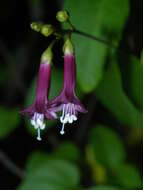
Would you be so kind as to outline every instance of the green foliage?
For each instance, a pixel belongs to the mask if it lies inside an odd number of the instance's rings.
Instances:
[[[118,66],[115,60],[109,65],[109,66],[103,78],[103,79],[96,90],[96,94],[99,99],[107,109],[109,109],[114,115],[121,123],[129,126],[138,127],[143,127],[143,114],[138,110],[127,96],[124,90],[122,85],[122,81],[120,71]]]
[[[107,186],[106,186],[95,186],[97,187],[93,187],[86,190],[123,190],[117,187]]]
[[[126,189],[136,189],[140,188],[138,189],[143,189],[143,182],[139,173],[137,169],[134,167],[133,166],[124,164],[125,165],[120,165],[116,171],[115,173],[117,182],[119,184]]]
[[[33,171],[33,173],[35,169],[37,170],[38,168],[43,167],[43,165],[47,163],[47,160],[51,159],[50,158],[49,154],[48,154],[44,152],[36,151],[37,152],[33,152],[30,156],[27,161],[27,167],[26,165],[27,171],[28,172],[29,172]]]
[[[66,160],[74,162],[74,161],[78,161],[79,159],[79,151],[75,145],[70,142],[65,142],[62,144],[59,145],[61,146],[58,146],[56,150],[52,153],[48,154],[44,152],[41,152],[37,151],[33,153],[30,157],[27,162],[28,163],[27,166],[27,170],[33,171],[36,167],[36,169],[42,166],[42,165],[47,163],[47,160],[54,159]],[[39,161],[40,159],[40,163]]]
[[[112,39],[117,42],[119,41],[123,27],[128,15],[129,9],[128,0],[113,0],[109,2],[108,0],[99,0],[95,1],[95,0],[86,1],[78,0],[79,1],[73,0],[66,0],[64,8],[70,12],[72,24],[81,30],[105,39]],[[73,35],[73,39],[75,46],[76,50],[77,64],[77,78],[81,87],[84,92],[89,92],[93,90],[98,84],[102,77],[103,73],[103,68],[105,63],[105,59],[107,54],[107,47],[103,44],[87,39],[89,38],[79,36],[77,35]]]
[[[3,107],[0,107],[0,139],[2,139],[8,136],[18,125],[20,121],[20,113],[19,115],[18,110],[14,109],[7,109]]]
[[[139,107],[142,112],[143,110],[143,83],[142,85],[143,79],[143,63],[141,63],[138,59],[134,57],[130,57],[129,74],[129,79],[131,79],[127,81],[129,81],[129,86],[130,94],[138,107]]]
[[[50,159],[46,154],[44,154],[37,153],[29,159],[27,166],[27,174],[25,179],[21,185],[18,189],[21,190],[29,190],[33,189],[38,190],[40,189],[45,190],[59,190],[76,189],[79,182],[79,172],[76,166],[67,161],[53,158]]]
[[[92,161],[90,158],[88,161],[93,171],[93,176],[95,175],[96,179],[95,179],[98,184],[100,184],[101,179],[99,182],[98,180],[100,173],[95,173],[100,170],[98,170],[99,165],[100,163],[100,169],[102,166],[102,171],[104,168],[105,174],[108,176],[102,176],[107,180],[102,180],[102,184],[107,182],[112,183],[118,185],[123,188],[128,189],[135,189],[139,188],[142,189],[143,187],[143,182],[139,172],[134,166],[126,164],[126,154],[121,140],[116,134],[114,131],[105,126],[100,126],[100,125],[95,128],[94,128],[90,131],[89,138],[89,144],[92,149],[93,149],[94,153],[94,158],[91,151],[86,152],[89,153],[88,158],[92,157]],[[105,190],[111,187],[104,187],[100,186],[99,189],[103,190]],[[98,190],[98,188],[99,187],[95,187],[95,190],[97,189]]]
[[[126,155],[125,152],[121,139],[118,137],[114,131],[105,126],[99,126],[101,125],[97,126],[90,131],[89,138],[89,143],[90,145],[93,149],[95,154],[95,158],[98,162],[102,164],[106,167],[112,169],[116,167],[120,164],[124,162],[125,160]]]
[[[65,142],[59,146],[53,154],[54,159],[55,158],[64,159],[71,161],[75,161],[79,160],[80,154],[79,156],[79,151],[75,145],[73,143],[69,142]]]

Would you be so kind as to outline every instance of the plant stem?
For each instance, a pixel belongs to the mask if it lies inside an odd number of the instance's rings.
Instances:
[[[21,169],[13,162],[11,160],[1,149],[0,152],[0,162],[10,171],[21,179],[23,179],[25,175],[25,172]]]
[[[74,28],[73,33],[74,33],[84,36],[93,40],[97,41],[106,45],[112,48],[113,48],[117,49],[118,47],[118,46],[111,43],[110,42],[95,36],[82,31],[75,29]]]

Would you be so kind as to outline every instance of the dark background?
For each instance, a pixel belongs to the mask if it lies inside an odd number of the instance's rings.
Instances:
[[[3,83],[0,83],[0,105],[10,108],[18,108],[19,110],[23,108],[26,95],[32,80],[38,70],[40,55],[47,45],[52,39],[51,37],[47,39],[40,35],[30,30],[30,25],[31,21],[37,21],[41,20],[52,24],[57,27],[60,27],[55,18],[56,13],[62,6],[62,1],[50,0],[33,1],[28,0],[22,1],[14,0],[12,1],[6,0],[4,1],[0,1],[0,68],[1,72],[0,80],[4,79]],[[30,152],[37,149],[51,150],[56,142],[53,135],[55,130],[54,128],[50,129],[48,136],[50,140],[45,143],[44,139],[41,144],[28,134],[24,124],[24,120],[21,118],[20,126],[9,136],[0,142],[0,149],[6,152],[7,156],[21,168],[24,168],[25,162]],[[131,8],[130,15],[126,25],[120,47],[124,50],[131,50],[136,56],[140,57],[140,54],[143,47],[143,26],[142,22],[143,16],[143,0],[131,0],[130,2]],[[117,131],[124,137],[126,134],[127,129],[123,129],[114,119],[110,113],[97,102],[96,108],[94,109],[96,112],[96,117],[91,114],[90,117],[90,121],[95,123],[100,121],[108,123],[116,123]],[[21,181],[18,177],[14,175],[0,162],[0,189],[10,190],[14,190]],[[135,147],[133,150],[128,149],[129,155],[132,155],[131,160],[134,160],[138,166],[143,169],[142,160],[142,147]],[[55,53],[55,64],[60,67],[62,61],[60,57],[61,53],[60,46],[59,44]],[[65,138],[74,140],[73,134],[68,134]],[[82,148],[86,141],[86,134],[80,145]],[[88,102],[89,97],[93,95],[88,95],[84,100],[84,102]],[[56,141],[61,141],[60,137]],[[122,56],[123,60],[124,56]]]

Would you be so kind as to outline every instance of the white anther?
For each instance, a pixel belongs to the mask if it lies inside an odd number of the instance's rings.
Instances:
[[[38,118],[37,120],[37,124],[40,128],[43,124],[43,120],[40,119],[42,118]]]
[[[76,122],[77,118],[75,115],[71,115],[71,116],[74,122],[75,120]]]
[[[70,124],[73,123],[73,119],[71,115],[68,120],[68,121]]]
[[[40,128],[42,130],[44,130],[46,125],[44,124],[42,124]]]

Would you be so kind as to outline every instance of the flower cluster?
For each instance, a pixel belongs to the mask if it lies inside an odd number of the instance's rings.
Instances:
[[[75,93],[76,77],[76,65],[74,53],[74,49],[70,39],[69,35],[64,44],[63,51],[64,49],[64,80],[62,90],[60,94],[52,100],[48,100],[48,96],[50,88],[51,70],[52,59],[53,55],[52,52],[52,48],[54,43],[52,43],[42,55],[41,57],[41,61],[38,75],[35,100],[32,105],[26,109],[21,112],[24,115],[28,116],[30,119],[31,123],[38,132],[37,140],[41,140],[40,131],[44,129],[46,124],[45,123],[46,119],[50,120],[57,119],[57,112],[62,112],[61,116],[60,117],[60,121],[62,125],[60,133],[63,135],[65,132],[64,133],[64,128],[66,123],[70,123],[70,124],[77,120],[78,115],[79,111],[81,113],[86,113],[87,111],[81,103],[79,99],[77,97]],[[34,28],[33,29],[39,32],[39,31],[43,31],[41,28],[41,24],[37,25],[39,26],[37,27],[34,22],[32,26]],[[49,31],[48,25],[46,25],[46,30],[44,25],[44,33],[45,35],[45,30],[46,32],[47,37],[50,31],[51,34],[51,27]],[[58,15],[59,19],[63,21],[63,14],[62,16],[61,13]],[[67,20],[67,16],[64,12],[64,16]]]

